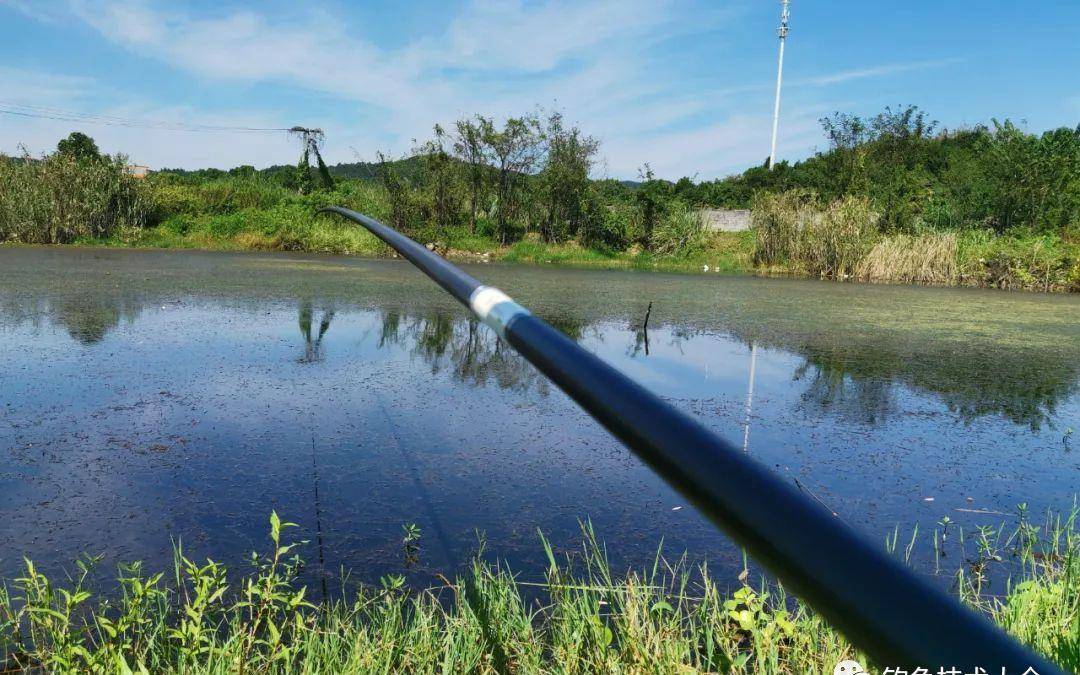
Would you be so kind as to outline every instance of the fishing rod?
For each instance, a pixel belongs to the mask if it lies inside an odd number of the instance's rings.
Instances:
[[[1014,640],[987,620],[927,583],[741,450],[630,379],[527,310],[498,289],[481,283],[448,261],[379,221],[343,207],[327,207],[319,211],[337,214],[368,229],[462,303],[717,525],[883,668],[925,668],[935,672],[977,672],[1044,675],[1065,672]]]

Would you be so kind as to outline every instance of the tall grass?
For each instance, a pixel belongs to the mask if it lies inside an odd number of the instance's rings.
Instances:
[[[109,237],[128,227],[143,227],[150,207],[145,185],[125,172],[125,161],[122,157],[82,159],[59,153],[38,160],[25,157],[18,159],[0,156],[0,240],[30,243],[68,243],[80,238]]]
[[[795,190],[783,193],[761,193],[755,199],[752,215],[755,266],[770,271],[778,270],[837,279],[853,277],[865,281],[882,281],[906,283],[955,284],[1046,291],[1080,291],[1080,244],[1061,235],[1014,232],[1003,236],[987,230],[882,235],[878,229],[879,217],[866,198],[845,197],[822,207],[812,192]]]
[[[766,192],[758,194],[753,202],[751,228],[755,236],[754,264],[761,266],[774,266],[791,262],[798,257],[802,232],[816,213],[814,193],[802,190],[792,190],[785,192]]]
[[[27,560],[25,574],[0,590],[0,668],[57,672],[153,672],[157,673],[298,672],[401,673],[430,672],[516,673],[674,672],[790,673],[829,672],[843,659],[867,660],[823,619],[772,582],[739,586],[732,592],[711,576],[707,567],[691,568],[684,558],[668,560],[658,554],[651,567],[617,575],[590,526],[584,526],[581,552],[561,558],[544,542],[548,565],[544,579],[532,585],[506,567],[476,558],[468,571],[436,588],[411,592],[400,577],[392,576],[333,601],[314,603],[296,580],[301,564],[295,547],[282,535],[290,526],[272,515],[270,553],[254,557],[251,572],[235,577],[218,562],[197,562],[178,550],[171,573],[151,573],[138,564],[121,566],[117,588],[109,599],[96,599],[87,587],[88,563],[72,581],[57,584]],[[1067,669],[1080,665],[1080,545],[1074,512],[1069,518],[1051,517],[1043,528],[1022,520],[1011,534],[985,527],[972,534],[934,531],[935,551],[946,536],[968,548],[955,583],[963,600]],[[1019,571],[1003,590],[990,584],[991,568],[1011,561]]]
[[[891,281],[907,283],[956,284],[959,278],[958,253],[958,238],[955,232],[943,233],[928,233],[920,235],[893,235],[880,240],[858,264],[856,274],[859,279],[870,281]]]
[[[703,220],[700,212],[680,203],[673,206],[658,222],[651,235],[651,251],[661,256],[688,256],[701,252],[706,245],[706,233]]]
[[[871,248],[876,238],[879,215],[871,207],[869,200],[863,197],[845,197],[835,201],[823,208],[817,207],[814,193],[804,191],[791,191],[786,193],[762,194],[757,197],[752,214],[752,229],[755,234],[755,262],[763,266],[789,265],[802,273],[829,278],[846,278],[853,275],[859,263]]]

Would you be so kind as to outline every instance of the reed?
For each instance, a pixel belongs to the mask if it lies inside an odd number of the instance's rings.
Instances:
[[[792,190],[785,192],[764,192],[757,194],[752,205],[751,226],[755,239],[754,264],[760,266],[773,266],[793,262],[799,255],[801,234],[807,223],[814,217],[816,196],[811,192],[803,190]]]
[[[900,234],[887,237],[878,242],[858,264],[856,274],[859,279],[872,282],[885,281],[908,283],[955,284],[959,281],[958,248],[958,236],[952,232],[915,235]]]
[[[752,227],[755,237],[755,264],[766,267],[783,267],[814,276],[843,279],[852,276],[861,260],[871,248],[877,236],[878,213],[873,210],[869,200],[863,197],[844,197],[822,208],[817,205],[816,194],[807,191],[796,190],[777,194],[762,193],[756,198],[752,212]]]
[[[72,242],[81,238],[96,238],[112,236],[124,228],[138,228],[145,225],[149,209],[149,202],[145,186],[141,181],[127,174],[123,156],[81,159],[60,152],[41,159],[0,157],[0,241],[55,244]]]
[[[830,204],[820,213],[809,219],[800,232],[798,257],[809,274],[820,277],[846,279],[854,275],[857,266],[873,245],[877,237],[877,225],[880,215],[874,211],[868,198],[860,197],[845,197]]]
[[[459,672],[483,673],[708,672],[755,673],[828,673],[843,659],[867,660],[820,617],[773,582],[724,584],[705,567],[691,567],[684,557],[670,560],[658,553],[652,566],[616,574],[590,525],[585,524],[579,552],[560,557],[542,540],[548,563],[544,576],[531,584],[504,566],[477,558],[457,579],[423,591],[408,590],[401,576],[385,576],[378,585],[342,593],[338,600],[314,603],[296,579],[302,565],[285,533],[292,526],[271,515],[269,553],[254,557],[253,571],[238,577],[213,561],[197,562],[177,548],[173,571],[151,573],[138,564],[121,566],[117,587],[108,598],[96,598],[87,587],[92,563],[82,562],[74,580],[59,584],[27,561],[24,574],[0,588],[0,670],[62,672],[240,673],[333,672],[370,673]],[[1043,525],[1029,523],[1023,505],[1016,529],[982,528],[966,533],[944,519],[933,535],[934,552],[957,546],[962,566],[953,584],[963,600],[1066,669],[1080,668],[1080,538],[1076,530],[1076,512],[1063,516],[1050,514]],[[1001,586],[990,582],[996,569],[1010,565],[1015,574]],[[902,548],[893,543],[894,553],[906,556],[923,541],[914,536]]]

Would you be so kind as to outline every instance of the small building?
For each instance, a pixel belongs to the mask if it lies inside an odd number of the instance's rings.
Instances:
[[[124,168],[126,173],[136,178],[146,178],[150,172],[150,168],[148,166],[140,165],[128,165]]]

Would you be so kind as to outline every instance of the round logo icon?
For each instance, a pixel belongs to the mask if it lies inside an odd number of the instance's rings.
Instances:
[[[866,672],[860,663],[853,660],[845,660],[838,663],[833,670],[833,675],[866,675]]]

